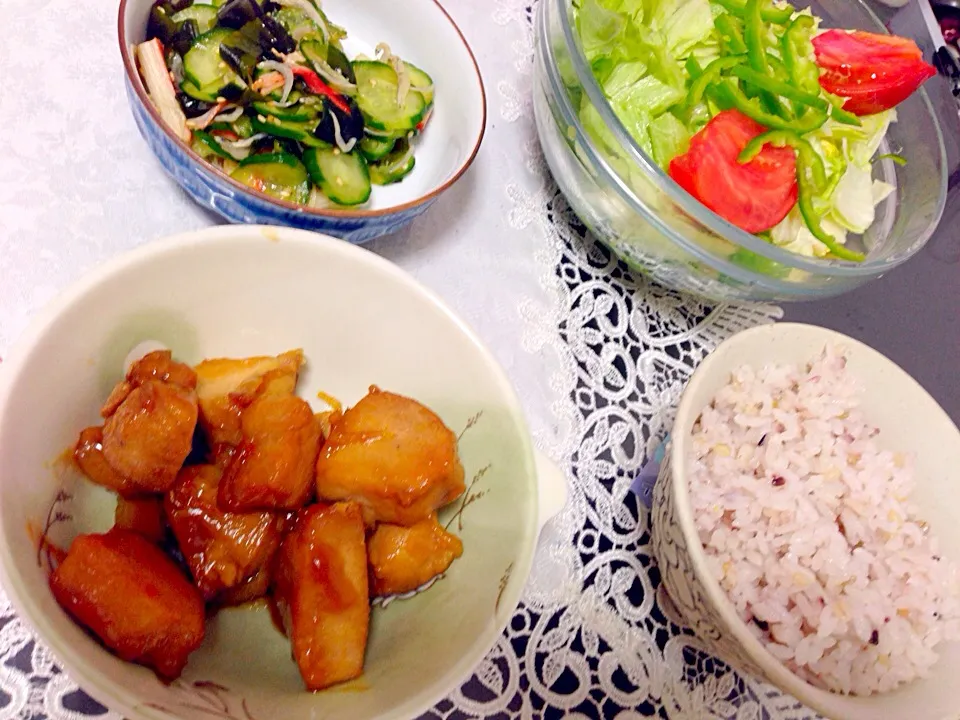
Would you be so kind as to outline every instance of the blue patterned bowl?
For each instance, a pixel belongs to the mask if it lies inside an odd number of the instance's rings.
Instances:
[[[281,225],[317,231],[358,244],[401,229],[424,211],[469,168],[480,146],[486,125],[486,104],[484,87],[477,63],[462,33],[436,0],[325,0],[324,9],[331,19],[346,28],[350,36],[344,42],[348,55],[372,54],[377,43],[386,41],[394,52],[428,71],[436,82],[435,109],[429,126],[417,142],[417,165],[410,175],[396,185],[374,188],[369,204],[362,209],[317,209],[271,198],[243,185],[207,163],[167,128],[149,99],[138,72],[132,47],[145,39],[145,29],[152,0],[120,0],[118,34],[126,77],[126,91],[138,129],[164,168],[193,199],[234,223]]]

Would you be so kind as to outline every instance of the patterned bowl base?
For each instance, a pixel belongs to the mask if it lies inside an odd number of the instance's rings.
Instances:
[[[280,225],[319,232],[359,245],[379,237],[399,231],[428,209],[435,202],[436,196],[414,206],[386,214],[357,217],[335,217],[281,207],[255,195],[238,191],[212,170],[193,160],[182,147],[158,127],[127,81],[125,85],[131,110],[140,133],[166,172],[199,204],[211,210],[232,223]]]

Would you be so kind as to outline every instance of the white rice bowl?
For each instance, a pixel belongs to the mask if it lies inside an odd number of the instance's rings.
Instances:
[[[859,389],[840,350],[830,347],[805,366],[769,365],[759,370],[743,365],[694,422],[689,452],[688,477],[692,512],[709,567],[747,626],[774,657],[807,683],[837,693],[863,695],[885,692],[928,674],[936,662],[939,643],[960,638],[960,577],[957,566],[940,555],[936,540],[909,500],[914,483],[913,458],[877,443],[877,430],[858,408]]]

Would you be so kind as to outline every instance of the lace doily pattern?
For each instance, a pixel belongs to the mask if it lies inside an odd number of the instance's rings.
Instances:
[[[553,588],[535,580],[498,646],[458,694],[436,707],[432,717],[552,717],[801,718],[811,714],[796,702],[751,678],[743,678],[709,655],[704,644],[685,628],[672,603],[662,591],[651,542],[649,513],[629,490],[633,476],[668,431],[679,394],[694,368],[718,343],[736,331],[777,318],[778,309],[764,306],[708,306],[637,278],[584,230],[544,171],[535,142],[528,146],[530,171],[541,174],[541,185],[532,193],[515,186],[509,189],[515,203],[513,221],[544,234],[554,255],[552,283],[559,301],[555,317],[558,352],[565,356],[574,415],[568,419],[570,434],[563,442],[571,469],[571,500],[540,549],[538,560],[558,568]]]
[[[0,593],[0,647],[2,651],[0,658],[0,720],[123,720],[120,716],[109,711],[84,693],[61,670],[45,646],[36,640],[31,630],[18,617],[6,596]]]
[[[431,717],[547,717],[618,718],[637,717],[794,719],[812,715],[795,700],[752,678],[740,676],[713,656],[689,630],[662,589],[652,551],[649,513],[628,490],[633,476],[668,431],[681,389],[698,363],[723,339],[742,329],[779,318],[780,310],[770,306],[744,305],[711,306],[657,286],[633,274],[585,230],[550,179],[533,131],[529,106],[517,99],[530,97],[533,5],[500,0],[494,19],[518,29],[522,39],[515,44],[517,81],[500,83],[503,120],[528,125],[526,152],[528,177],[518,179],[507,190],[513,204],[511,225],[540,233],[546,240],[542,266],[548,269],[542,280],[556,304],[552,307],[527,306],[522,310],[531,327],[530,344],[553,344],[567,371],[550,383],[565,398],[554,436],[539,440],[572,469],[570,502],[541,543],[538,563],[552,568],[552,584],[544,572],[535,572],[526,596],[499,644],[459,692],[436,707]]]
[[[559,370],[544,379],[552,401],[552,425],[538,432],[538,445],[569,469],[570,499],[564,512],[547,526],[524,599],[499,642],[468,681],[426,715],[432,720],[464,720],[468,718],[659,718],[762,720],[798,720],[813,715],[791,698],[750,677],[741,676],[711,656],[702,642],[689,630],[661,586],[650,535],[650,514],[629,490],[632,477],[669,429],[678,395],[695,367],[718,343],[736,331],[779,318],[779,309],[769,306],[709,305],[664,289],[634,275],[584,230],[549,176],[537,143],[530,101],[534,5],[523,0],[495,0],[492,18],[513,53],[513,71],[496,80],[488,77],[495,123],[509,123],[526,142],[515,168],[515,176],[505,175],[510,227],[541,237],[537,259],[544,295],[519,304],[526,352],[555,354]],[[60,720],[119,719],[77,690],[0,594],[0,717]]]

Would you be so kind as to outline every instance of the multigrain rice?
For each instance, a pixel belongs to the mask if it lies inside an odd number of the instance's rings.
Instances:
[[[957,566],[940,555],[937,542],[908,499],[914,483],[911,457],[879,447],[876,430],[858,409],[858,388],[839,349],[828,348],[809,365],[738,369],[693,426],[690,486],[694,515],[710,568],[750,629],[771,653],[805,681],[836,692],[863,695],[887,691],[926,674],[937,659],[936,647],[941,641],[960,639],[960,577]]]

